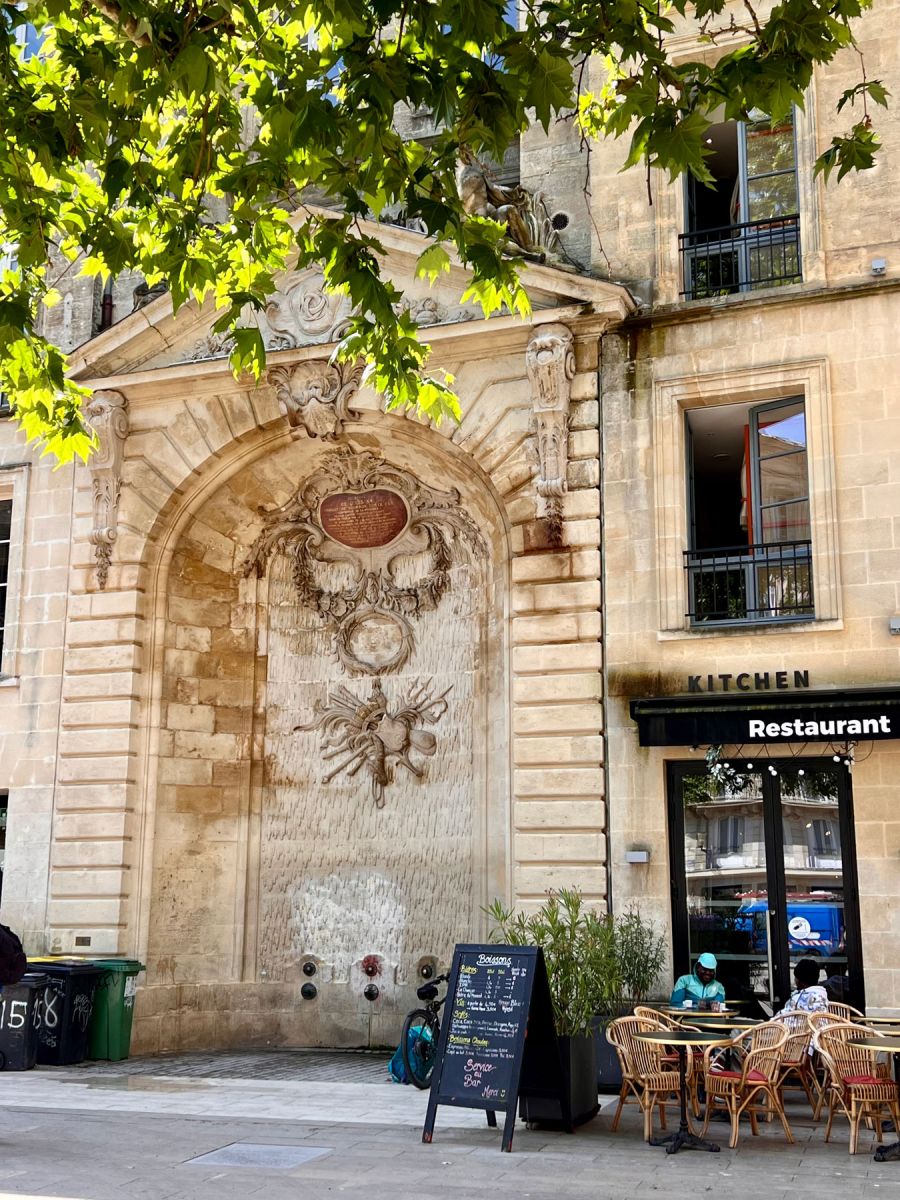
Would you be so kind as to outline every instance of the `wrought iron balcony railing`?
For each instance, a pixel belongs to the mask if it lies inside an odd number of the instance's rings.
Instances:
[[[679,251],[682,263],[683,296],[689,299],[705,298],[795,282],[802,278],[801,269],[799,216],[795,214],[777,218],[687,233],[679,236]]]
[[[808,540],[773,544],[765,543],[734,547],[686,551],[684,557],[688,583],[688,617],[693,625],[810,619],[814,615],[811,544]]]

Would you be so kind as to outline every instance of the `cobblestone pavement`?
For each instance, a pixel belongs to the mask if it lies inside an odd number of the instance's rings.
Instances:
[[[275,1052],[268,1054],[182,1055],[180,1063],[160,1059],[0,1074],[0,1200],[14,1197],[53,1200],[222,1200],[243,1196],[280,1200],[312,1200],[345,1194],[361,1200],[486,1200],[629,1200],[659,1193],[666,1200],[695,1200],[708,1193],[718,1200],[819,1200],[835,1193],[843,1200],[900,1199],[900,1163],[876,1164],[871,1157],[871,1134],[861,1136],[861,1153],[849,1157],[847,1121],[837,1122],[833,1144],[824,1145],[822,1125],[814,1125],[807,1106],[796,1103],[788,1107],[797,1143],[788,1146],[779,1125],[764,1125],[757,1139],[746,1129],[736,1152],[727,1150],[727,1126],[713,1126],[711,1136],[723,1147],[719,1154],[683,1153],[673,1158],[643,1142],[638,1110],[627,1109],[618,1134],[611,1134],[611,1106],[573,1136],[518,1128],[512,1154],[500,1153],[498,1132],[485,1127],[483,1114],[459,1109],[439,1108],[434,1144],[423,1146],[420,1134],[426,1099],[422,1092],[372,1079],[374,1056]],[[260,1075],[290,1067],[289,1078]]]

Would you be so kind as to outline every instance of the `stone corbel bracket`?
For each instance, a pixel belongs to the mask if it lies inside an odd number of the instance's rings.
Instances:
[[[121,392],[109,390],[101,390],[94,393],[85,408],[86,421],[97,435],[98,445],[89,462],[93,494],[93,522],[90,540],[94,548],[97,585],[102,590],[106,586],[113,546],[117,538],[117,524],[125,441],[128,433],[127,399]]]
[[[539,460],[539,474],[536,483],[537,494],[545,501],[551,544],[560,544],[562,531],[562,500],[567,490],[568,442],[571,383],[575,374],[574,335],[565,324],[551,323],[535,328],[526,350],[526,368],[530,385]]]
[[[290,366],[276,366],[268,371],[267,380],[274,389],[282,412],[286,416],[294,437],[306,436],[326,440],[337,440],[342,433],[345,422],[361,419],[349,406],[358,388],[363,368],[362,363],[332,363],[325,361],[309,361]]]

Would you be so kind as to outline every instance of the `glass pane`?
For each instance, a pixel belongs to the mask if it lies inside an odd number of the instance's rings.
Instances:
[[[760,502],[763,506],[783,503],[804,498],[808,495],[807,459],[805,449],[797,452],[776,456],[761,460],[759,468],[760,486]]]
[[[762,458],[806,448],[807,443],[805,419],[804,402],[799,400],[759,414],[758,427],[758,455]]]
[[[748,220],[753,221],[769,220],[798,213],[797,185],[795,172],[785,174],[771,175],[748,180]]]
[[[819,983],[825,986],[833,999],[846,999],[846,972],[847,964],[843,877],[838,810],[838,767],[818,769],[784,769],[780,771],[780,785],[787,903],[788,948],[792,966],[801,958],[813,958],[820,962],[821,972]]]
[[[0,541],[9,540],[11,524],[12,505],[12,501],[0,501]]]
[[[787,503],[761,509],[762,522],[761,541],[767,544],[780,544],[796,541],[811,541],[809,503],[806,499],[793,503]]]
[[[773,128],[767,121],[748,124],[746,130],[747,173],[749,177],[776,171],[794,170],[794,140],[792,123],[789,118]]]
[[[706,773],[687,776],[682,780],[689,943],[691,970],[699,954],[708,951],[715,954],[719,963],[717,977],[725,987],[726,998],[745,1001],[770,998],[767,931],[768,927],[766,867],[761,778],[759,774],[729,771],[727,780],[719,784]]]
[[[756,608],[747,615],[761,619],[789,616],[812,615],[814,610],[811,573],[809,559],[790,554],[775,562],[769,561],[756,571],[757,590],[756,597]]]
[[[768,227],[763,227],[766,236],[753,237],[748,246],[748,261],[751,285],[756,286],[786,284],[799,281],[801,274],[796,230]]]

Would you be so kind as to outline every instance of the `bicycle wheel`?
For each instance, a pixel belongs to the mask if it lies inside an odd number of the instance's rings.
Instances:
[[[401,1053],[408,1080],[421,1090],[429,1087],[436,1054],[439,1029],[439,1023],[435,1014],[423,1009],[411,1011],[405,1019],[401,1041]]]

